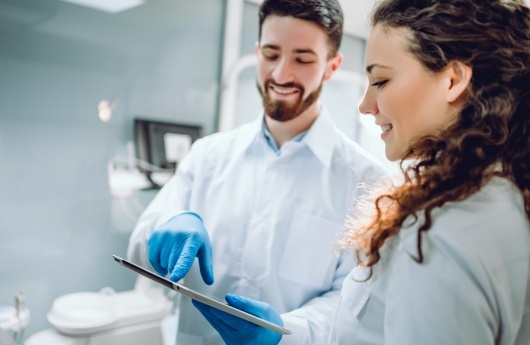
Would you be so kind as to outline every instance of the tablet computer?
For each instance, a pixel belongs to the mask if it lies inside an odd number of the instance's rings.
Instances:
[[[176,283],[169,280],[142,267],[132,263],[115,255],[113,255],[114,260],[123,266],[156,282],[165,286],[186,296],[210,306],[240,318],[278,333],[285,335],[291,334],[292,332],[285,328],[233,307],[224,302],[212,297],[200,293],[188,288],[181,284]]]

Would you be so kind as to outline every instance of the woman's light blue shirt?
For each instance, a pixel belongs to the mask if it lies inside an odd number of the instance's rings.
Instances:
[[[422,234],[422,247],[424,261],[421,265],[412,258],[417,256],[417,223],[401,232],[382,252],[382,260],[374,266],[372,279],[361,283],[366,273],[365,268],[357,267],[345,278],[335,318],[332,338],[329,344],[382,345],[454,345],[458,344],[473,345],[525,345],[530,344],[530,225],[525,213],[520,192],[508,181],[495,178],[479,192],[464,201],[447,204],[433,213],[433,227]]]

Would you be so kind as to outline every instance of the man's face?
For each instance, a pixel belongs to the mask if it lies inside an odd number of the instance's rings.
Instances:
[[[263,24],[261,39],[256,48],[256,53],[258,57],[258,88],[262,96],[266,115],[275,120],[284,122],[295,118],[301,114],[319,98],[323,82],[329,79],[340,64],[342,58],[338,55],[328,60],[329,49],[327,36],[323,29],[313,22],[290,17],[271,15],[266,18]]]

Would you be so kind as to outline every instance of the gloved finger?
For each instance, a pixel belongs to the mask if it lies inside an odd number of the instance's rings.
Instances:
[[[225,316],[217,312],[223,312],[218,310],[213,310],[212,313],[218,317],[222,318],[225,323],[245,334],[249,334],[255,332],[259,326],[256,325],[250,322],[234,316],[229,314]],[[225,299],[229,305],[237,309],[247,312],[256,316],[261,317],[260,313],[257,312],[255,307],[250,303],[251,300],[238,295],[232,294],[225,295]]]
[[[212,315],[223,323],[225,329],[230,328],[232,333],[237,333],[249,336],[255,333],[262,327],[243,319],[233,315],[229,314],[218,309],[212,308],[211,313]]]
[[[175,266],[177,261],[180,256],[180,251],[175,250],[171,251],[171,252],[169,256],[168,263],[167,269],[168,267],[168,271],[172,272]]]
[[[226,294],[225,299],[228,304],[236,308],[247,312],[256,316],[261,317],[263,313],[259,312],[266,306],[261,302],[252,300],[239,295],[231,294]]]
[[[217,310],[215,308],[211,307],[200,302],[192,299],[192,303],[201,313],[212,326],[220,333],[222,333],[227,330],[232,333],[237,331],[223,321],[224,316],[230,316],[230,315],[221,311],[221,317],[213,314],[213,310]]]
[[[186,275],[190,269],[194,261],[198,251],[201,243],[196,240],[192,240],[188,239],[183,246],[181,253],[172,271],[171,270],[170,280],[174,281],[178,281]]]
[[[228,294],[224,296],[228,304],[238,309],[242,310],[266,320],[274,323],[280,326],[284,326],[283,320],[278,312],[272,307],[267,303],[255,300],[241,296],[233,294]]]
[[[155,233],[149,238],[148,243],[148,258],[151,265],[155,270],[158,273],[163,276],[167,276],[167,270],[161,266],[160,261],[161,247],[160,242],[157,238],[158,234]]]
[[[212,252],[212,248],[209,240],[207,239],[203,244],[202,248],[198,251],[198,257],[201,275],[205,283],[209,285],[213,284],[214,280],[213,267]]]
[[[172,246],[167,244],[164,240],[164,242],[161,246],[160,254],[159,263],[162,268],[167,271],[170,271],[170,268],[168,264],[170,255],[171,255],[172,251]]]
[[[207,320],[211,323],[212,323],[212,319],[213,317],[211,313],[211,307],[203,303],[196,300],[192,299],[192,303]]]

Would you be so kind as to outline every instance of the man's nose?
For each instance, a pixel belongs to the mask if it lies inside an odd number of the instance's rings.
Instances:
[[[274,68],[274,70],[272,74],[273,80],[278,84],[285,84],[293,81],[293,73],[291,63],[286,59],[280,59],[278,63]]]

